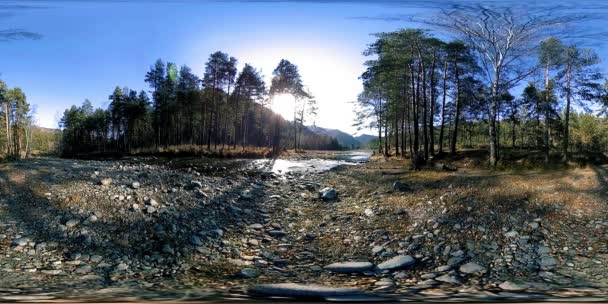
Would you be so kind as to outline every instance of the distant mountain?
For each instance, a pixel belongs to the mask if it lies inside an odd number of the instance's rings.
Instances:
[[[355,137],[356,140],[360,142],[363,147],[367,146],[369,143],[377,138],[376,136],[366,134],[362,134],[360,135]]]
[[[317,134],[324,135],[331,137],[336,138],[339,144],[344,147],[348,149],[356,149],[364,147],[365,145],[361,143],[361,142],[351,135],[345,132],[335,129],[329,129],[323,128],[316,126],[306,126],[309,130]]]

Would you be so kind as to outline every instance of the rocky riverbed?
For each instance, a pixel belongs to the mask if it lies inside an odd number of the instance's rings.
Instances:
[[[608,219],[604,168],[586,168],[543,173],[499,174],[475,170],[408,172],[399,161],[374,162],[353,166],[345,165],[322,170],[274,170],[248,163],[236,165],[196,159],[173,161],[150,158],[127,159],[118,161],[90,161],[38,158],[0,166],[0,300],[40,300],[58,298],[121,299],[232,299],[301,296],[331,300],[426,299],[480,299],[561,298],[594,299],[608,294]]]

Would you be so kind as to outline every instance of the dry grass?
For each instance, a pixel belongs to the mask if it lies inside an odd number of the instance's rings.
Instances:
[[[407,170],[407,161],[392,158],[376,160],[364,166],[348,168],[327,176],[323,184],[335,187],[340,194],[341,201],[303,210],[303,218],[307,219],[306,224],[298,227],[308,230],[321,226],[324,231],[316,243],[324,260],[331,261],[353,258],[369,258],[372,244],[379,245],[386,241],[381,236],[373,233],[385,230],[393,244],[408,237],[425,231],[438,232],[453,243],[465,244],[468,240],[478,244],[484,242],[506,242],[503,232],[513,229],[521,231],[526,229],[528,223],[540,218],[546,227],[551,227],[553,233],[560,238],[566,238],[573,233],[579,236],[581,245],[598,246],[589,243],[586,235],[592,235],[585,226],[587,222],[605,218],[608,194],[608,170],[601,167],[539,168],[532,170],[489,170],[471,165],[458,168],[457,172],[450,172],[428,169],[416,172]],[[397,180],[409,186],[410,190],[403,192],[393,191],[392,185]],[[371,209],[375,216],[369,217],[364,214],[364,209]],[[327,214],[339,217],[331,221],[324,219]],[[432,241],[422,245],[429,247],[425,250],[432,250]],[[455,224],[461,225],[464,230],[453,230]],[[341,222],[340,217],[346,217],[351,220]],[[473,159],[463,161],[472,165]],[[355,240],[354,236],[361,236],[360,240]],[[442,223],[433,228],[436,222]]]

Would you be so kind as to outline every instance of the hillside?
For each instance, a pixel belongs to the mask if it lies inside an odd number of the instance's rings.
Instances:
[[[368,145],[369,143],[377,138],[376,136],[366,134],[362,134],[355,137],[355,139],[361,143],[362,147],[364,147]]]
[[[351,135],[345,132],[335,129],[329,129],[316,126],[307,126],[308,129],[313,132],[320,135],[324,135],[338,139],[339,144],[349,149],[356,149],[360,148],[364,146],[361,142]]]

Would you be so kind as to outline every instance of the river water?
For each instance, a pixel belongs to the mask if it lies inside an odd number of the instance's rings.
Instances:
[[[278,174],[299,173],[318,173],[330,170],[341,165],[355,165],[367,162],[371,156],[371,152],[367,151],[349,151],[345,152],[337,152],[332,155],[331,159],[323,158],[297,159],[260,159],[252,161],[252,166],[256,169],[264,171],[271,172]]]

